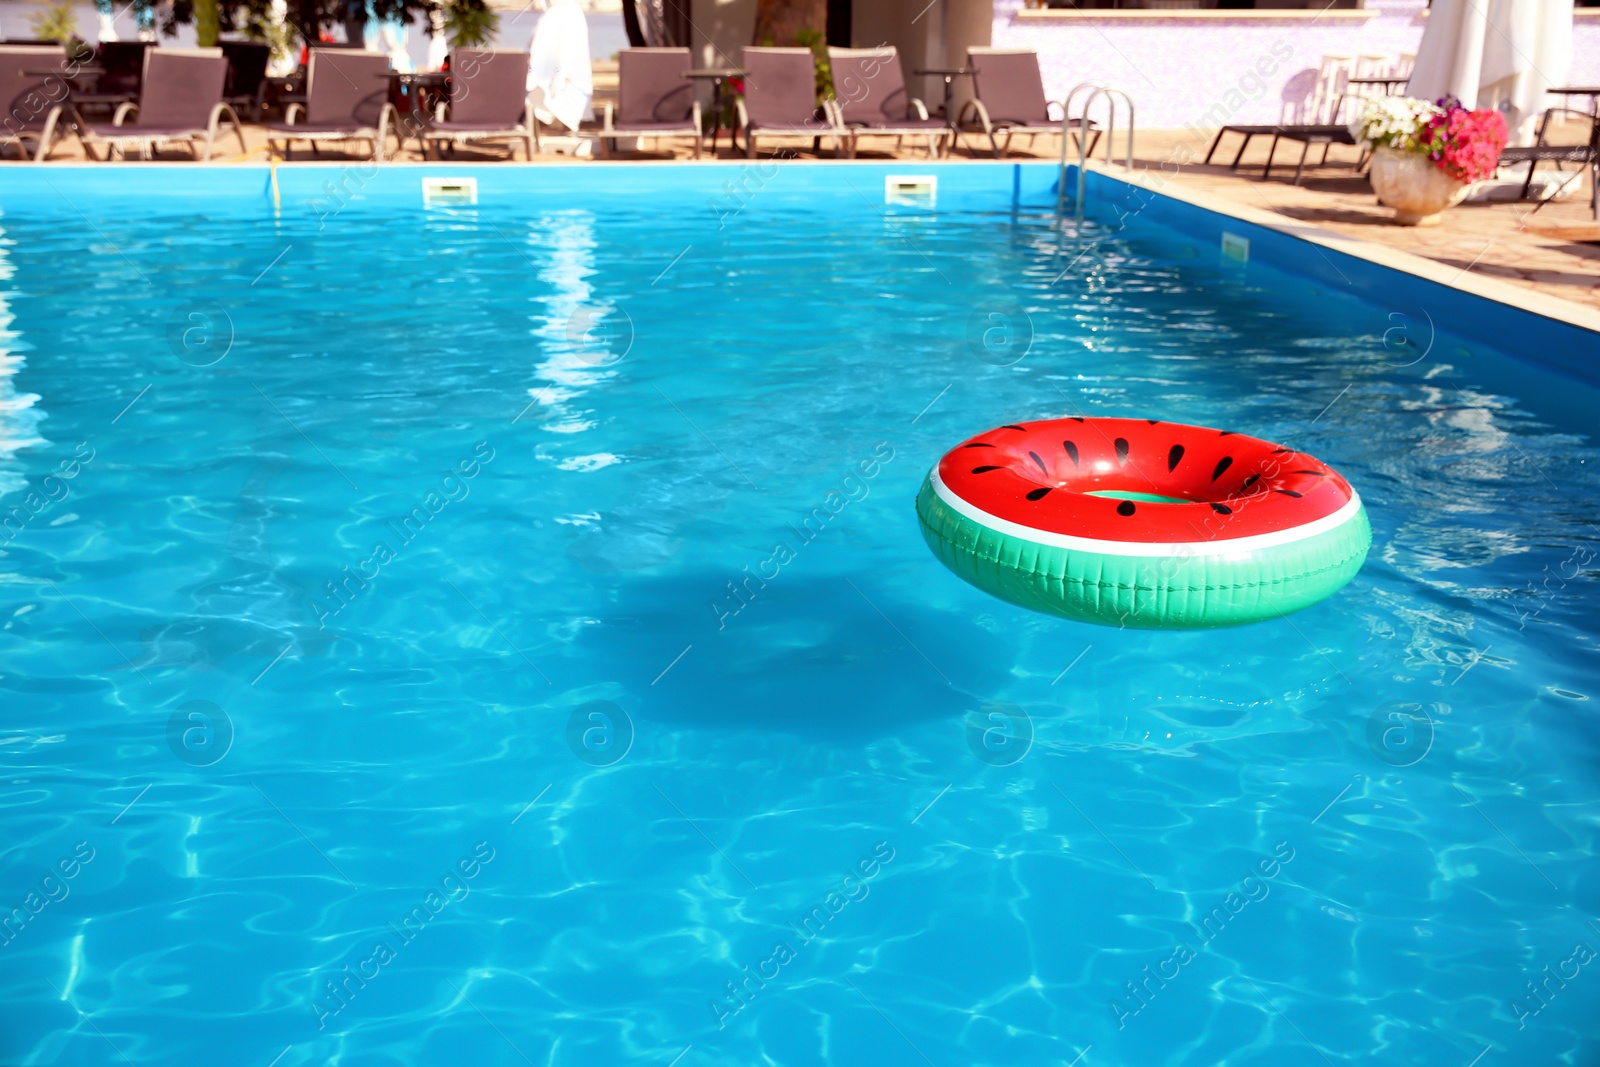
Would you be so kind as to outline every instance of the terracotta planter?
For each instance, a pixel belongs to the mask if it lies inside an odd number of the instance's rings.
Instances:
[[[1380,201],[1394,210],[1395,222],[1402,225],[1438,226],[1442,211],[1464,199],[1470,187],[1455,180],[1438,168],[1426,155],[1379,146],[1374,149],[1370,173],[1370,181]]]

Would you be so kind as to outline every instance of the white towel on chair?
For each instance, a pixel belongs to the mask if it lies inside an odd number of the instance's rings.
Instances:
[[[529,90],[539,89],[543,92],[538,108],[542,122],[558,121],[572,130],[577,130],[581,122],[594,116],[590,105],[593,86],[587,22],[577,0],[552,0],[539,18],[530,47]]]

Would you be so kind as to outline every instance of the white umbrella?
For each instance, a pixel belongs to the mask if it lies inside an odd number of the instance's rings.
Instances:
[[[1409,95],[1430,100],[1453,94],[1469,107],[1500,109],[1506,118],[1514,143],[1532,143],[1533,124],[1543,107],[1547,89],[1565,83],[1572,64],[1573,0],[1434,0],[1407,90]]]
[[[590,106],[593,85],[587,23],[578,0],[551,0],[547,8],[539,17],[530,47],[528,90],[543,90],[539,108],[541,121],[557,120],[575,132],[582,121],[594,117]]]

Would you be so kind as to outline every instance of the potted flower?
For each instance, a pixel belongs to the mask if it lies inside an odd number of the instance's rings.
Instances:
[[[1413,98],[1389,97],[1372,100],[1350,129],[1360,146],[1373,152],[1370,181],[1381,202],[1393,209],[1396,222],[1403,225],[1438,225],[1442,211],[1465,198],[1472,184],[1492,176],[1509,135],[1503,116],[1494,109],[1468,110],[1452,96],[1433,103]]]

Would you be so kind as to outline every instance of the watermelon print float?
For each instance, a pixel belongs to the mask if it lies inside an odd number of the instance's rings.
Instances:
[[[983,433],[950,450],[926,478],[916,504],[925,538],[941,561],[964,580],[993,595],[1033,610],[1099,624],[1158,629],[1184,629],[1232,626],[1285,615],[1329,597],[1359,572],[1371,542],[1370,525],[1358,496],[1345,479],[1310,455],[1241,434],[1153,420],[1081,417],[1010,424]]]

